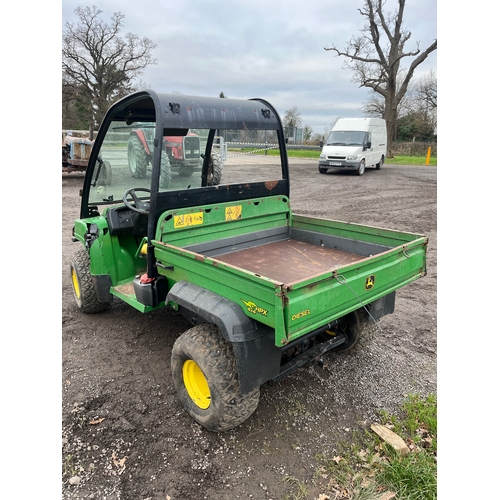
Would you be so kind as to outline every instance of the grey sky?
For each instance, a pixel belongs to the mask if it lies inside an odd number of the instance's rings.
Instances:
[[[159,92],[178,92],[182,94],[218,96],[222,90],[227,97],[240,98],[261,97],[276,107],[282,118],[288,108],[296,106],[301,114],[302,124],[311,126],[315,132],[322,132],[339,116],[363,116],[360,107],[369,95],[368,90],[359,88],[351,82],[352,72],[342,68],[342,59],[323,49],[333,43],[341,48],[345,47],[350,37],[363,27],[363,18],[357,10],[363,5],[363,0],[313,0],[309,1],[263,0],[174,0],[133,0],[62,0],[63,30],[66,20],[77,20],[74,11],[77,6],[97,5],[103,12],[100,16],[108,22],[115,11],[125,15],[122,35],[128,32],[149,37],[157,46],[153,54],[159,63],[146,69],[140,79],[149,87]],[[417,41],[424,50],[437,36],[437,0],[408,0],[405,12],[405,26],[413,33],[406,49],[415,48]],[[436,51],[419,67],[416,77],[429,73],[432,68],[437,73],[437,56]],[[395,10],[396,0],[387,0],[386,9]]]

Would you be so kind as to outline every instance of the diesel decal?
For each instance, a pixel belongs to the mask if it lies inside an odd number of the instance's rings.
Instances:
[[[292,317],[292,321],[299,319],[310,314],[310,310],[305,310],[303,311],[293,315]]]
[[[375,285],[375,275],[371,275],[367,277],[365,281],[365,290],[369,290],[373,288]]]
[[[242,301],[245,305],[248,311],[249,312],[253,314],[260,314],[264,316],[268,316],[268,311],[256,305],[254,302],[250,301],[246,301],[242,299],[241,298]]]

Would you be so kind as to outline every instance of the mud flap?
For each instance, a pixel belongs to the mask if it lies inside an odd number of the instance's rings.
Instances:
[[[236,358],[241,392],[245,393],[250,391],[277,376],[280,371],[281,349],[275,346],[275,337],[273,329],[246,316],[241,307],[232,301],[206,289],[185,281],[179,281],[169,290],[166,300],[178,303],[178,309],[189,322],[194,325],[206,322],[216,324],[226,340],[232,343],[234,353]]]

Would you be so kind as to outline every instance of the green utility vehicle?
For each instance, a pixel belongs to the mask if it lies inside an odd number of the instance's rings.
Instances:
[[[184,406],[194,420],[211,431],[224,431],[243,423],[257,408],[261,384],[275,382],[332,349],[340,351],[357,348],[375,329],[377,319],[394,311],[395,290],[425,275],[427,238],[422,235],[296,215],[291,209],[289,167],[281,118],[271,104],[261,99],[240,100],[161,94],[149,90],[135,93],[114,104],[105,116],[90,157],[83,186],[80,219],[75,221],[72,239],[82,245],[71,261],[71,275],[77,306],[85,313],[101,312],[118,299],[144,313],[168,306],[182,314],[193,325],[175,341],[171,358],[173,382]],[[163,137],[185,137],[191,133],[201,138],[202,171],[191,176],[172,176],[169,183],[160,182],[169,161]],[[132,130],[154,127],[152,167],[143,178],[132,177],[128,160],[128,139]],[[210,158],[216,135],[228,143],[253,144],[262,154],[228,154],[220,184],[213,184]],[[269,147],[279,148],[279,156],[264,154]],[[110,182],[101,181],[104,169]]]

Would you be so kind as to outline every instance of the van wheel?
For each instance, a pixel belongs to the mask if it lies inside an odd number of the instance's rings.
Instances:
[[[382,155],[379,163],[376,164],[376,169],[379,170],[380,170],[380,169],[384,163],[384,155]]]
[[[327,168],[319,167],[318,168],[320,173],[322,174],[326,174],[327,170]]]
[[[181,402],[191,417],[209,431],[227,431],[237,426],[250,417],[257,407],[260,395],[259,386],[246,394],[240,392],[235,356],[231,344],[224,339],[217,325],[207,323],[197,325],[183,333],[174,344],[171,357],[171,367],[173,382]]]
[[[361,160],[361,161],[358,168],[357,173],[360,176],[364,174],[365,170],[365,160]]]

